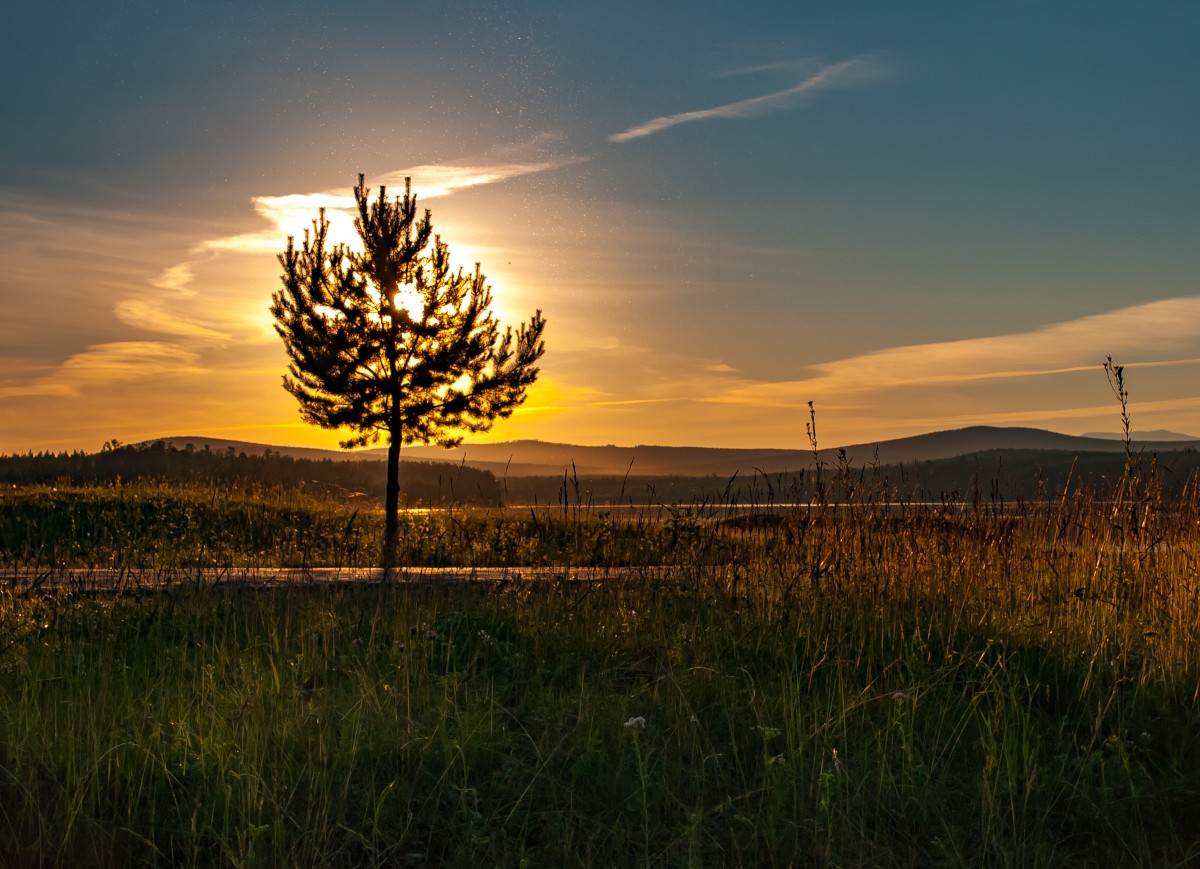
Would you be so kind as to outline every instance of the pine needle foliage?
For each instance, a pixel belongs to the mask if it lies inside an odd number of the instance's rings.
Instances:
[[[361,253],[343,244],[329,245],[328,225],[323,208],[298,249],[292,236],[280,258],[283,288],[273,295],[272,315],[291,361],[283,385],[298,401],[303,419],[321,427],[352,432],[341,444],[348,449],[387,439],[388,451],[384,569],[393,567],[397,531],[399,451],[403,444],[436,443],[449,447],[460,443],[465,433],[485,431],[520,405],[537,376],[545,322],[540,309],[514,333],[511,327],[502,331],[491,311],[492,295],[478,263],[473,274],[451,269],[448,247],[433,231],[429,209],[421,215],[408,178],[403,196],[389,200],[383,185],[372,202],[362,174],[354,191],[358,214],[354,224],[362,242]]]

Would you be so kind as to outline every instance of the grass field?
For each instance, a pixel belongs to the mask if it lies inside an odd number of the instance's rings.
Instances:
[[[11,865],[653,866],[1184,866],[1200,861],[1200,581],[1200,499],[1191,487],[1177,503],[1161,503],[1150,486],[1128,482],[1102,500],[1080,492],[1051,492],[1034,502],[896,505],[866,485],[845,502],[769,514],[729,506],[615,511],[576,508],[408,514],[402,534],[403,563],[438,565],[598,565],[624,569],[622,578],[597,583],[515,582],[358,588],[195,588],[117,593],[4,594],[0,599],[0,863]],[[271,492],[129,487],[85,490],[13,489],[0,494],[0,569],[371,564],[380,544],[382,517],[370,507]]]

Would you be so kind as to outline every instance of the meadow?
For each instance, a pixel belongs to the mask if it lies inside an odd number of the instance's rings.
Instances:
[[[837,496],[786,509],[719,502],[620,510],[571,502],[531,509],[456,508],[403,515],[401,564],[440,566],[595,566],[612,568],[608,579],[283,587],[150,583],[113,592],[82,585],[52,591],[8,581],[0,596],[0,864],[41,866],[597,866],[1186,866],[1200,861],[1200,492],[1193,483],[1164,500],[1150,471],[1098,493],[1064,486],[1015,503],[989,497],[906,503],[868,477],[844,478]],[[272,488],[133,485],[82,488],[31,486],[0,491],[0,573],[127,569],[165,580],[185,567],[370,566],[379,550],[383,515],[372,505]]]

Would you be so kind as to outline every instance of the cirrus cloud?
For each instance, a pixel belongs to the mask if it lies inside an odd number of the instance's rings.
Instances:
[[[622,143],[652,135],[682,124],[717,119],[747,118],[784,110],[793,106],[804,96],[816,91],[847,87],[878,79],[887,74],[887,68],[876,55],[862,55],[839,63],[822,67],[815,73],[790,87],[770,93],[704,109],[684,112],[656,117],[609,136],[609,142]]]

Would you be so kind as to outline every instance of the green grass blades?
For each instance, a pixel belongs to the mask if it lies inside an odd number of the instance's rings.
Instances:
[[[614,568],[608,580],[337,587],[163,587],[153,590],[0,594],[0,865],[657,866],[1185,866],[1200,860],[1200,735],[1197,501],[1113,500],[1067,492],[1035,503],[902,505],[863,501],[766,514],[698,506],[651,512],[481,511],[409,514],[409,551],[449,563],[597,564]],[[367,508],[266,495],[127,490],[6,494],[3,509],[53,531],[25,550],[6,542],[8,560],[53,566],[47,551],[82,550],[109,518],[108,558],[129,565],[157,539],[165,561],[190,559],[203,539],[214,562],[287,563],[293,524],[309,522],[310,560],[339,558],[352,519],[363,552],[373,546],[379,518]],[[5,526],[6,541],[35,539],[18,517]]]
[[[0,858],[12,865],[563,865],[1044,865],[1184,864],[1198,853],[1195,671],[1191,628],[1088,644],[1083,631],[1073,640],[931,607],[869,608],[825,598],[780,616],[700,583],[651,586],[526,585],[342,590],[191,590],[121,598],[6,599],[0,678]]]

